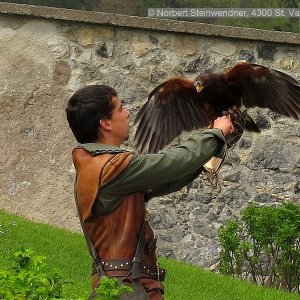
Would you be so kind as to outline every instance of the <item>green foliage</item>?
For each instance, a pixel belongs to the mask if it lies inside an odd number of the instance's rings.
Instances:
[[[83,236],[63,229],[55,228],[52,226],[45,224],[31,222],[23,218],[13,215],[7,214],[0,210],[0,269],[7,269],[12,267],[12,260],[8,259],[15,250],[20,247],[33,250],[34,252],[47,257],[47,264],[52,268],[56,268],[62,271],[64,278],[74,281],[74,284],[67,284],[64,288],[65,295],[70,299],[76,299],[77,295],[83,295],[86,300],[91,288],[91,259],[86,247],[86,243]]]
[[[246,278],[263,285],[268,286],[285,289],[291,292],[300,292],[300,206],[292,203],[284,203],[280,207],[274,208],[265,206],[261,207],[251,204],[243,210],[241,220],[230,221],[219,229],[219,239],[222,249],[220,255],[219,271],[223,274],[244,279]]]
[[[119,299],[119,297],[125,293],[129,293],[133,291],[132,287],[121,284],[120,281],[115,278],[103,277],[99,286],[97,289],[97,297],[94,299],[105,300],[115,300]]]
[[[234,277],[240,277],[242,269],[243,263],[243,251],[246,246],[247,248],[247,243],[243,243],[243,238],[241,235],[241,230],[240,225],[238,221],[229,221],[226,226],[222,226],[219,231],[219,237],[221,245],[225,248],[220,252],[220,260],[221,262],[219,267],[221,273],[226,275],[230,275]]]
[[[13,267],[8,270],[0,270],[0,299],[11,300],[22,299],[31,300],[62,299],[64,285],[71,282],[63,279],[62,274],[57,268],[49,269],[45,261],[47,257],[43,256],[35,256],[32,250],[22,248],[13,254]]]

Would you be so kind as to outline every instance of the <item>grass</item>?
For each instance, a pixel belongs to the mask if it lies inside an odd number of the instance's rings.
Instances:
[[[74,233],[47,225],[31,222],[25,219],[15,215],[8,214],[0,210],[0,269],[9,267],[9,261],[8,257],[20,246],[34,250],[37,255],[44,255],[48,257],[47,261],[50,266],[56,267],[63,271],[66,277],[75,282],[66,287],[65,294],[66,298],[88,297],[90,289],[90,280],[91,260],[88,253],[83,235]],[[263,288],[249,283],[219,275],[209,271],[174,260],[160,258],[161,266],[168,269],[167,278],[165,282],[165,300],[267,300],[300,300],[299,295],[290,294],[279,290]]]

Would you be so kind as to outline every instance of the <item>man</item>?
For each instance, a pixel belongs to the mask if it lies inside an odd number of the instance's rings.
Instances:
[[[163,269],[159,269],[155,252],[156,244],[152,230],[149,224],[145,219],[145,202],[154,197],[177,191],[195,179],[200,173],[204,164],[224,147],[225,141],[224,137],[233,131],[233,126],[229,118],[223,117],[215,120],[213,129],[208,129],[181,145],[159,154],[138,155],[131,152],[120,149],[121,144],[129,138],[129,120],[130,114],[123,106],[114,89],[101,85],[92,85],[79,90],[70,98],[66,110],[68,122],[75,137],[80,144],[73,151],[73,160],[77,174],[75,186],[76,199],[81,218],[83,229],[87,238],[91,253],[94,259],[93,289],[97,286],[100,277],[104,275],[121,278],[126,283],[134,283],[142,287],[144,297],[131,299],[146,299],[157,300],[162,299],[163,289],[161,282],[165,274]]]

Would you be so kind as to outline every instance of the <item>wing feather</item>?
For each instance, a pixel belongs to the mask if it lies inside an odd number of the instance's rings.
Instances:
[[[136,148],[143,153],[150,152],[157,152],[162,149],[184,131],[189,131],[207,126],[209,121],[206,110],[209,104],[204,105],[205,101],[197,92],[195,87],[193,81],[182,78],[171,78],[158,86],[151,92],[146,103],[141,108],[135,120],[135,124],[137,124],[137,128],[135,136],[135,140]],[[212,106],[210,109],[213,110]]]
[[[285,73],[262,66],[248,63],[240,63],[223,73],[223,77],[229,84],[233,83],[238,86],[242,94],[242,101],[244,106],[249,107],[255,107],[268,108],[276,113],[297,119],[300,119],[300,85],[298,81]]]

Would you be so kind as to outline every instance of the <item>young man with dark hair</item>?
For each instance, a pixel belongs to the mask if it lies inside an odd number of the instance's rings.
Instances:
[[[201,134],[178,146],[157,154],[138,155],[129,151],[120,149],[121,144],[129,138],[129,121],[130,113],[124,108],[114,89],[101,85],[93,85],[80,89],[69,100],[66,111],[69,124],[74,136],[80,144],[73,151],[73,160],[77,174],[75,186],[76,199],[84,232],[87,238],[91,254],[94,259],[93,288],[97,286],[100,276],[116,277],[123,281],[141,287],[140,296],[132,299],[147,299],[156,300],[163,299],[163,287],[161,283],[166,273],[158,266],[155,250],[156,242],[151,227],[146,219],[145,204],[151,198],[177,191],[191,182],[201,173],[202,167],[209,159],[223,149],[225,142],[225,136],[232,132],[234,128],[229,118],[223,117],[215,120],[213,129],[204,130]]]

